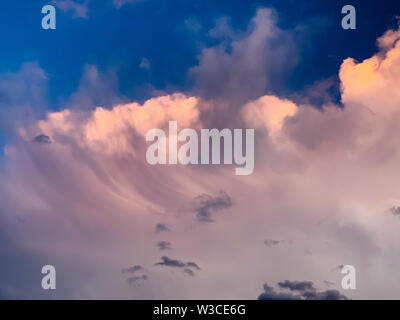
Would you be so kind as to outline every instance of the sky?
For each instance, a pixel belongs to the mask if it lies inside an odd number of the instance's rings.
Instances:
[[[400,4],[396,1],[356,1],[272,0],[268,1],[176,0],[37,0],[33,1],[3,1],[0,13],[2,47],[0,58],[0,299],[400,299],[398,231],[400,227],[399,163],[400,75]],[[153,128],[167,128],[169,121],[177,121],[179,128],[255,129],[255,165],[252,175],[236,176],[232,165],[151,165],[146,162],[146,133]],[[43,290],[41,267],[50,264],[57,269],[57,290]],[[343,265],[353,265],[357,272],[357,289],[345,291],[341,285]],[[43,30],[41,8],[49,3],[56,8],[56,30]],[[356,8],[356,30],[343,30],[341,8],[349,3]]]

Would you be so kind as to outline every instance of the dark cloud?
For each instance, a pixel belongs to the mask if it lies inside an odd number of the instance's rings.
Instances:
[[[155,233],[165,232],[169,232],[170,230],[165,224],[161,223],[157,223],[155,227]]]
[[[293,281],[285,280],[278,283],[280,289],[289,290],[289,292],[279,291],[281,292],[276,291],[272,286],[271,288],[268,284],[264,284],[264,291],[258,298],[258,300],[348,300],[348,298],[340,293],[338,290],[334,290],[318,291],[316,289],[311,281]]]
[[[302,296],[307,300],[348,300],[348,298],[340,293],[338,290],[328,290],[320,292],[318,292],[314,290],[315,291],[308,291],[303,293]]]
[[[155,265],[169,266],[172,267],[185,267],[186,265],[187,264],[183,262],[175,259],[172,259],[166,256],[163,256],[162,258],[161,256],[162,262],[155,263]]]
[[[218,211],[227,208],[231,207],[233,204],[231,198],[225,191],[221,190],[218,195],[214,197],[207,194],[203,194],[195,198],[193,202],[194,206],[194,210],[198,214],[196,216],[199,221],[206,222],[211,222],[213,221],[211,217],[212,212]]]
[[[300,300],[301,298],[300,296],[291,294],[289,293],[276,292],[274,288],[273,288],[267,285],[269,284],[264,284],[263,289],[264,287],[264,291],[260,296],[259,294],[258,300]]]
[[[144,270],[144,268],[143,267],[139,265],[136,265],[134,266],[122,269],[121,272],[124,273],[130,273],[132,274],[138,271]]]
[[[170,242],[166,241],[161,241],[157,243],[157,245],[159,248],[159,249],[163,251],[164,250],[166,250],[171,249],[171,245],[172,245]]]
[[[400,206],[396,206],[398,207],[392,207],[390,208],[390,212],[394,215],[400,215]]]
[[[313,288],[313,283],[310,281],[292,281],[286,280],[278,283],[279,287],[284,289],[288,289],[292,291],[299,291],[312,290]]]
[[[161,257],[162,261],[154,264],[156,265],[173,267],[184,268],[188,269],[189,268],[193,268],[197,270],[200,270],[200,267],[194,262],[184,262],[176,259],[172,259],[166,256]]]
[[[135,284],[140,285],[141,282],[148,280],[148,276],[147,275],[143,275],[141,276],[137,276],[129,277],[127,280],[127,281],[130,285],[134,285]]]
[[[49,136],[42,134],[41,134],[37,136],[31,141],[43,144],[50,144],[52,142]]]

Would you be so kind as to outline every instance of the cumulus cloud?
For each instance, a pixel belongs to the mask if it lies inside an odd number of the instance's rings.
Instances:
[[[263,96],[254,101],[248,102],[244,107],[242,111],[243,117],[250,126],[260,129],[267,129],[269,133],[272,137],[276,137],[281,130],[285,120],[289,117],[295,116],[298,108],[294,103],[288,100],[280,99],[274,96]]]
[[[92,109],[96,107],[101,106],[108,109],[115,105],[123,102],[125,98],[119,94],[119,85],[115,70],[109,70],[103,71],[94,65],[86,64],[83,69],[83,73],[78,87],[65,102],[65,107],[72,109]]]
[[[296,61],[296,56],[291,34],[279,29],[276,25],[277,15],[273,10],[264,8],[258,10],[245,32],[234,31],[229,25],[229,21],[226,17],[218,19],[214,28],[210,31],[210,35],[221,40],[219,44],[213,47],[203,49],[199,57],[199,64],[192,68],[190,73],[196,82],[196,88],[200,95],[207,98],[226,99],[230,104],[230,113],[249,99],[254,99],[265,93],[267,88],[271,88],[280,81],[282,76]]]
[[[393,297],[400,286],[397,275],[400,264],[397,242],[399,226],[387,210],[398,203],[400,111],[400,44],[393,32],[385,33],[378,42],[383,50],[360,63],[350,58],[344,61],[339,71],[342,106],[329,102],[318,108],[308,103],[303,104],[269,94],[270,67],[279,69],[286,56],[278,57],[283,49],[275,40],[288,40],[284,32],[277,29],[271,10],[259,10],[245,33],[229,32],[229,23],[220,23],[212,34],[225,43],[201,51],[199,63],[191,72],[196,78],[196,92],[178,93],[151,98],[143,103],[121,102],[109,107],[73,108],[48,113],[43,119],[15,126],[18,136],[6,146],[0,172],[0,192],[0,232],[1,260],[6,261],[0,274],[3,295],[15,297],[32,297],[45,295],[40,288],[26,291],[26,284],[14,280],[27,273],[34,280],[42,262],[56,261],[72,279],[57,291],[58,297],[79,298],[178,298],[201,298],[207,294],[210,298],[254,298],[254,290],[268,271],[275,282],[290,276],[316,281],[324,278],[332,266],[347,263],[368,267],[358,273],[363,284],[354,294],[364,298]],[[145,161],[145,136],[148,129],[166,127],[168,120],[177,120],[180,127],[198,129],[217,122],[221,127],[234,128],[238,125],[256,128],[256,158],[254,175],[247,177],[237,177],[223,167],[199,166],[149,166]],[[192,263],[163,256],[151,276],[167,290],[153,289],[144,284],[136,293],[119,286],[116,271],[123,265],[130,265],[132,255],[144,265],[154,264],[154,232],[169,231],[167,224],[175,226],[170,240],[178,244],[181,256],[195,256],[202,268],[202,279],[192,278],[199,290],[188,290],[186,282],[169,278],[162,274],[162,267],[174,267],[183,272],[198,270]],[[36,64],[24,66],[17,73],[0,76],[0,88],[11,105],[28,106],[27,100],[42,106],[46,75]],[[314,285],[283,281],[277,290],[265,284],[261,299],[344,299],[338,291],[318,291]],[[265,251],[265,233],[273,239],[293,239],[296,245]],[[93,68],[82,79],[82,91],[78,90],[75,101],[86,101],[86,78],[100,79]],[[213,224],[195,224],[189,210],[201,221],[213,221],[216,211],[230,208],[228,219],[216,219]],[[51,148],[39,148],[31,140],[40,134],[51,137]],[[26,252],[34,256],[28,259],[29,270],[10,272],[14,265],[26,265],[20,261]],[[309,248],[314,254],[304,257],[304,251]],[[325,221],[317,228],[315,221]],[[194,199],[188,210],[188,199]],[[385,274],[377,280],[376,274]]]

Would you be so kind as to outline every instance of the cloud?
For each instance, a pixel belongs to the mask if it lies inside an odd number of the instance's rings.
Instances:
[[[183,272],[189,275],[190,276],[195,276],[195,273],[190,269],[187,268],[183,269]]]
[[[181,268],[187,267],[191,268],[190,267],[200,270],[200,268],[196,263],[192,262],[188,262],[186,263],[176,259],[172,259],[166,256],[162,256],[164,257],[161,257],[162,262],[155,263],[154,265],[159,266],[165,266]]]
[[[115,70],[108,70],[104,72],[100,70],[94,65],[86,64],[83,69],[83,73],[78,88],[71,95],[65,103],[65,106],[72,109],[92,109],[101,105],[104,108],[111,108],[115,105],[120,104],[126,99],[119,94],[119,86],[117,76]]]
[[[198,270],[200,270],[200,268],[196,263],[192,262],[187,262],[186,265],[188,267],[192,267]]]
[[[35,285],[41,265],[53,260],[69,280],[57,287],[57,298],[185,298],[254,299],[253,289],[267,273],[275,283],[290,276],[296,279],[306,277],[314,283],[325,277],[331,266],[350,263],[364,269],[358,273],[362,286],[353,294],[358,298],[395,298],[400,284],[396,281],[400,262],[397,245],[398,226],[390,215],[382,214],[399,201],[396,191],[399,186],[398,164],[400,159],[400,113],[399,108],[400,48],[393,36],[383,35],[384,50],[361,62],[346,58],[340,69],[342,104],[338,106],[330,101],[318,108],[306,102],[299,103],[269,94],[270,73],[261,71],[274,62],[274,54],[264,61],[264,48],[272,48],[278,37],[263,28],[274,21],[262,10],[245,33],[217,34],[225,44],[201,51],[196,92],[177,93],[151,98],[143,102],[123,102],[110,106],[92,106],[91,85],[81,85],[73,99],[79,107],[48,113],[37,121],[35,117],[9,125],[16,137],[7,144],[0,162],[0,226],[1,282],[6,284],[2,289],[7,297],[42,297],[48,293]],[[170,119],[177,120],[180,126],[200,129],[213,123],[225,128],[256,127],[256,165],[253,176],[239,178],[222,166],[149,166],[145,161],[145,134],[149,128],[164,128]],[[174,279],[155,266],[151,276],[157,284],[156,289],[145,286],[130,291],[118,282],[120,265],[129,265],[133,255],[143,265],[154,265],[154,231],[170,230],[161,220],[174,227],[173,242],[179,244],[180,256],[195,256],[204,269],[195,291],[189,290],[188,279]],[[12,74],[0,75],[1,104],[11,111],[18,106],[32,110],[45,106],[47,75],[37,64],[29,64]],[[302,291],[265,285],[261,298],[313,299],[344,298],[336,291],[320,291],[313,287]],[[267,251],[262,242],[267,233],[274,239],[293,239],[297,246]],[[198,270],[187,262],[164,257],[155,265],[163,267]],[[230,215],[207,226],[193,222],[192,211],[200,221],[211,221],[216,211],[228,208]],[[97,69],[88,68],[80,84],[102,82]],[[39,133],[52,138],[51,148],[39,148],[32,141]],[[304,259],[304,251],[311,247],[313,254]],[[261,78],[261,85],[252,83]],[[188,208],[188,199],[195,199]],[[315,221],[325,221],[319,227]],[[12,118],[0,117],[5,122]]]
[[[194,211],[198,213],[196,216],[199,221],[206,222],[211,222],[213,221],[211,217],[212,213],[213,212],[228,208],[233,205],[232,201],[229,195],[225,191],[221,190],[218,196],[213,197],[213,196],[207,194],[203,194],[195,198],[193,202],[194,206]]]
[[[129,277],[127,280],[127,282],[131,285],[139,285],[144,281],[148,280],[148,276],[146,275],[140,275],[142,276],[137,276]]]
[[[264,94],[267,88],[279,83],[282,74],[293,65],[296,59],[294,45],[290,34],[282,31],[276,25],[277,15],[272,9],[260,8],[244,33],[235,31],[230,27],[228,18],[221,18],[216,21],[216,26],[209,32],[212,37],[221,39],[220,43],[213,47],[203,49],[199,57],[199,64],[191,69],[190,74],[196,81],[196,87],[200,96],[208,98],[227,99],[231,105],[230,112],[237,106],[250,99],[254,99]]]
[[[142,271],[143,269],[143,267],[139,265],[137,265],[127,268],[125,268],[120,271],[123,273],[130,273],[132,274],[138,271]]]
[[[48,144],[52,143],[52,142],[49,136],[42,134],[41,134],[37,136],[33,139],[33,142],[36,142],[42,144]]]
[[[384,34],[384,35],[377,39],[377,44],[379,48],[385,52],[388,50],[392,49],[396,44],[396,43],[400,38],[400,29],[396,29],[398,30],[387,30]],[[399,19],[398,16],[397,19]]]
[[[155,233],[165,232],[169,232],[171,231],[165,224],[161,223],[157,223],[155,227]]]
[[[45,71],[36,62],[28,62],[23,64],[19,70],[14,73],[5,73],[0,75],[0,130],[9,135],[14,135],[16,127],[24,126],[33,121],[44,114],[47,101],[47,87],[48,77]]]
[[[268,239],[264,241],[264,244],[268,247],[278,246],[278,245],[283,243],[283,240],[276,240],[272,239]]]
[[[268,284],[264,284],[264,291],[258,298],[258,300],[348,300],[348,298],[340,293],[339,291],[335,290],[317,291],[312,282],[310,281],[292,281],[286,280],[278,283],[279,287],[283,289],[287,289],[292,292],[278,292],[272,287],[268,286]]]
[[[60,9],[65,12],[71,11],[72,13],[72,17],[75,18],[88,18],[88,0],[85,1],[81,3],[70,0],[52,0],[51,3]]]
[[[292,281],[286,280],[278,283],[279,287],[284,289],[288,289],[292,291],[299,291],[312,290],[313,288],[313,283],[310,281]]]
[[[246,122],[251,126],[258,129],[267,129],[271,137],[275,137],[278,135],[282,128],[286,119],[294,116],[297,112],[298,107],[292,102],[288,100],[282,99],[272,96],[263,96],[254,101],[249,102],[243,107],[242,114]]]
[[[178,267],[181,268],[186,266],[186,263],[183,262],[175,259],[172,259],[166,256],[163,256],[162,258],[161,256],[162,262],[155,263],[155,265],[166,266],[174,267]]]
[[[157,243],[157,245],[161,251],[167,250],[171,249],[171,245],[172,245],[170,242],[166,241],[161,241]]]
[[[263,289],[264,287],[264,291],[260,296],[259,294],[258,300],[300,300],[301,297],[297,295],[293,295],[289,293],[276,292],[274,288],[269,286],[267,285],[269,284],[264,284]]]

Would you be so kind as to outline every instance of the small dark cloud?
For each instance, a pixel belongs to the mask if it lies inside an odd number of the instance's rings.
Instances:
[[[264,244],[269,247],[277,246],[278,245],[282,243],[282,241],[280,240],[268,239],[264,241]]]
[[[164,224],[162,223],[157,223],[155,227],[155,233],[168,232],[171,230]]]
[[[175,259],[170,258],[166,256],[161,257],[161,259],[163,261],[155,263],[155,265],[172,267],[183,268],[191,270],[191,269],[188,268],[193,268],[197,270],[200,270],[200,267],[194,262],[185,262]],[[187,273],[189,272],[185,271],[183,271]]]
[[[127,280],[127,282],[131,285],[139,285],[144,281],[148,280],[148,276],[146,275],[140,275],[142,276],[137,276],[129,277]]]
[[[283,291],[276,291],[272,286],[271,288],[268,284],[264,284],[264,291],[260,296],[259,294],[258,300],[348,300],[348,298],[340,293],[338,290],[331,290],[319,291],[314,287],[313,282],[309,281],[295,281],[285,280],[277,283],[281,290],[288,290],[287,292]]]
[[[167,266],[174,267],[185,267],[186,265],[187,264],[183,262],[175,259],[172,259],[166,256],[163,256],[162,258],[161,256],[162,262],[155,263],[155,265]]]
[[[48,144],[52,143],[52,142],[49,136],[42,134],[41,134],[37,136],[33,139],[33,142],[44,144]]]
[[[195,276],[195,274],[191,269],[187,268],[183,269],[183,272],[191,276]]]
[[[313,283],[310,281],[292,281],[286,280],[278,283],[279,287],[284,289],[288,289],[292,291],[300,291],[311,290],[313,287]]]
[[[197,213],[196,216],[199,221],[206,222],[211,222],[213,221],[211,217],[212,213],[213,212],[228,208],[233,205],[231,198],[225,191],[221,190],[218,195],[214,197],[207,194],[203,194],[197,197],[193,200],[194,210]]]
[[[161,241],[157,243],[157,245],[161,251],[167,250],[171,249],[171,245],[172,245],[170,242],[166,241]]]
[[[138,271],[140,271],[144,269],[143,267],[139,265],[136,265],[134,266],[122,269],[121,272],[124,273],[130,273],[132,274]]]
[[[395,206],[397,207],[392,207],[390,208],[390,212],[394,215],[400,215],[400,206]]]

